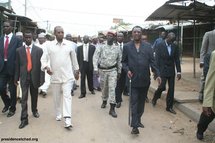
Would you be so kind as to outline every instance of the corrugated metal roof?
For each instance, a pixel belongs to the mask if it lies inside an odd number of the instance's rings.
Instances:
[[[214,6],[209,6],[203,3],[197,2],[197,0],[194,4],[194,2],[189,4],[188,6],[176,5],[170,4],[172,3],[167,2],[159,8],[152,13],[146,20],[146,21],[163,20],[194,20],[194,19],[200,22],[202,22],[215,21],[215,13]]]

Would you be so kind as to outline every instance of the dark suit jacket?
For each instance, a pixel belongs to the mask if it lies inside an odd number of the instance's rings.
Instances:
[[[164,40],[158,44],[156,48],[155,55],[155,59],[156,63],[158,66],[160,73],[161,77],[166,77],[175,76],[175,66],[177,71],[177,72],[181,72],[181,69],[179,55],[179,50],[177,46],[178,45],[172,44],[171,47],[171,54],[169,55],[166,43],[165,44],[165,40]]]
[[[89,69],[91,71],[93,71],[93,57],[95,50],[95,46],[94,46],[90,44],[89,45],[88,55]],[[84,59],[83,55],[84,57],[83,52],[83,45],[82,45],[78,47],[77,50],[77,58],[80,70],[81,72],[83,68],[83,59]]]
[[[40,60],[43,53],[43,50],[40,48],[34,45],[33,44],[31,53],[32,63],[32,69],[30,73],[33,84],[34,87],[37,88],[43,84],[44,82],[44,72],[41,71],[41,64]],[[27,78],[27,73],[28,75],[27,68],[27,59],[26,50],[24,46],[18,48],[16,52],[16,64],[15,77],[15,81],[18,81],[20,77],[20,82],[21,86],[26,82]]]
[[[16,53],[16,49],[22,46],[22,40],[18,38],[14,35],[13,35],[8,46],[8,52],[7,67],[8,72],[10,75],[14,75],[15,73],[15,65]],[[1,72],[4,66],[4,35],[0,37],[0,72]]]
[[[132,80],[132,87],[144,87],[149,86],[150,82],[150,66],[157,77],[158,75],[159,77],[159,72],[155,63],[153,55],[153,51],[150,44],[143,42],[142,42],[138,53],[137,51],[133,41],[131,41],[124,45],[123,50],[122,63],[123,69],[124,71],[125,69],[126,75],[129,70],[133,73]]]

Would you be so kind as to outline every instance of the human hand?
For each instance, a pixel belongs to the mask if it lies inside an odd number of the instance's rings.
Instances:
[[[18,82],[19,81],[14,81],[14,83],[17,87],[19,85]]]
[[[134,74],[130,71],[128,71],[127,74],[128,78],[131,79],[133,75]]]
[[[203,110],[203,114],[207,115],[205,116],[210,116],[211,115],[213,111],[212,111],[211,107],[203,107],[202,110]]]
[[[54,74],[53,73],[49,67],[47,67],[45,68],[47,73],[50,75]]]
[[[160,85],[162,81],[160,77],[157,77],[156,79],[158,83],[158,87]]]
[[[204,64],[205,63],[200,63],[200,68],[203,68]]]
[[[80,79],[79,78],[79,71],[75,71],[75,74],[74,75],[76,80]]]

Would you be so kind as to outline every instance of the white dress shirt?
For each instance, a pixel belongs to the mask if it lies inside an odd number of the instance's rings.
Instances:
[[[64,83],[71,80],[75,80],[73,70],[79,70],[79,68],[75,51],[75,46],[76,46],[73,42],[63,39],[62,43],[58,43],[57,40],[52,41],[48,43],[47,42],[46,48],[43,49],[44,51],[43,55],[41,59],[42,66],[41,69],[43,70],[47,67],[49,67],[53,73],[51,76],[51,83]],[[49,66],[48,63],[49,65],[48,61],[50,61],[50,67]]]
[[[83,44],[83,53],[84,61],[88,62],[88,54],[89,48],[89,44]]]

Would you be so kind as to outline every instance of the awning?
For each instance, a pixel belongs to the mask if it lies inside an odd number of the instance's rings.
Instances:
[[[14,12],[13,11],[6,8],[2,6],[0,6],[0,11],[2,12],[6,11],[10,13]]]
[[[215,6],[209,6],[203,3],[202,3],[195,1],[195,3],[193,2],[188,5],[189,6],[175,5],[169,2],[167,2],[159,8],[152,13],[146,20],[146,21],[163,20],[194,20],[194,19],[198,21],[199,22],[215,22]]]

